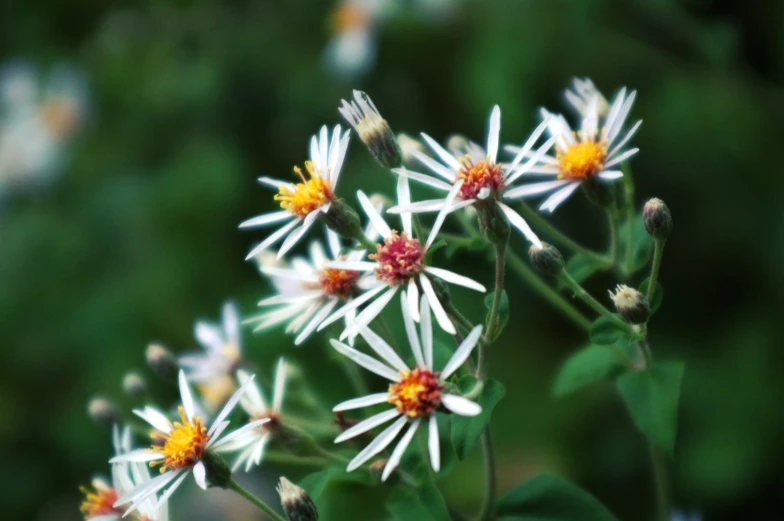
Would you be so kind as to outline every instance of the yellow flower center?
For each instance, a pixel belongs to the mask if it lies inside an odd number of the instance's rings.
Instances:
[[[330,16],[330,25],[332,30],[338,33],[354,29],[360,29],[369,26],[371,21],[370,16],[367,12],[358,6],[353,2],[341,2],[340,7]]]
[[[192,466],[200,460],[208,442],[207,428],[202,423],[201,418],[195,416],[191,422],[186,417],[182,405],[178,410],[183,423],[176,422],[173,425],[173,429],[169,434],[153,433],[152,437],[163,442],[162,446],[153,445],[151,451],[164,455],[165,459],[161,461],[154,461],[150,463],[151,466],[162,465],[160,472],[162,473],[168,470],[177,470]]]
[[[321,178],[320,172],[316,171],[312,162],[306,161],[305,166],[311,178],[307,180],[298,167],[294,167],[294,172],[301,178],[302,182],[296,184],[293,190],[286,186],[281,186],[275,200],[280,201],[280,206],[294,215],[303,218],[319,208],[334,198],[334,193],[329,182]]]
[[[103,515],[115,515],[122,516],[124,511],[113,506],[118,499],[118,495],[115,489],[104,485],[97,481],[93,483],[93,491],[85,487],[80,487],[85,497],[80,506],[80,510],[86,520],[95,517]]]
[[[559,152],[557,156],[560,172],[558,176],[559,179],[575,180],[587,180],[591,178],[602,170],[607,153],[607,148],[604,142],[585,141],[587,142],[578,142],[571,146],[564,152]]]
[[[410,418],[419,418],[431,416],[441,404],[442,387],[435,373],[417,368],[412,371],[401,371],[401,378],[398,383],[390,385],[389,390],[388,402],[394,405],[399,412]]]
[[[502,165],[485,160],[474,163],[468,154],[459,158],[462,169],[458,172],[456,180],[463,180],[463,184],[460,190],[459,197],[464,200],[471,199],[476,199],[479,193],[483,188],[487,188],[494,192],[498,192],[504,187],[503,182]]]

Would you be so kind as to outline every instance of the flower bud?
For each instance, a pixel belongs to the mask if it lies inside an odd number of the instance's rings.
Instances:
[[[645,205],[643,211],[643,218],[645,227],[648,233],[658,239],[666,239],[669,235],[672,229],[672,219],[670,210],[666,204],[660,198],[651,198]]]
[[[495,245],[504,244],[508,243],[511,231],[510,226],[505,216],[500,210],[497,204],[490,203],[478,206],[478,217],[480,230],[488,241]]]
[[[615,184],[603,182],[594,178],[586,181],[581,184],[581,189],[589,201],[600,207],[605,208],[611,205],[615,199]]]
[[[173,379],[177,374],[179,369],[176,359],[172,353],[162,346],[158,344],[150,344],[147,349],[145,355],[147,363],[154,373],[163,379]]]
[[[529,258],[533,266],[541,273],[548,276],[556,276],[564,269],[564,260],[562,255],[558,249],[551,245],[543,242],[540,246],[533,244],[529,249]]]
[[[286,515],[290,521],[318,521],[318,512],[315,504],[305,490],[294,484],[284,477],[281,477],[277,490],[281,499],[281,504]]]
[[[370,98],[363,92],[354,89],[354,100],[350,103],[342,99],[342,106],[338,109],[342,115],[352,126],[377,161],[383,166],[390,169],[402,166],[402,152],[395,136],[387,122],[382,117]]]
[[[320,219],[333,231],[343,238],[350,240],[361,236],[363,232],[360,223],[360,218],[356,211],[340,199],[335,199],[331,204],[327,213],[320,213]]]
[[[636,289],[620,284],[616,286],[616,292],[608,291],[616,309],[627,321],[633,324],[641,324],[646,322],[650,316],[651,312],[647,298]]]
[[[219,454],[212,450],[208,450],[204,452],[201,460],[205,467],[206,473],[206,480],[209,487],[226,488],[231,484],[231,470],[225,459]]]
[[[119,413],[114,403],[104,398],[94,397],[88,403],[87,411],[89,415],[94,422],[100,425],[110,427],[118,423],[119,423]]]
[[[147,393],[147,385],[142,376],[135,372],[130,372],[125,375],[122,383],[123,389],[128,396],[137,399],[143,398]]]

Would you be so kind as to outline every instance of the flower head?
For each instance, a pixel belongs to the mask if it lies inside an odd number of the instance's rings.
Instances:
[[[476,326],[467,336],[441,371],[434,370],[432,328],[428,300],[423,296],[420,303],[421,315],[420,336],[409,310],[408,299],[404,291],[401,297],[405,328],[416,363],[414,368],[408,367],[389,345],[367,327],[360,327],[360,333],[381,360],[361,353],[335,339],[330,342],[335,349],[366,369],[391,381],[388,391],[357,398],[339,404],[332,409],[337,412],[386,403],[394,406],[361,422],[348,429],[336,438],[336,443],[348,440],[390,421],[396,420],[371,441],[349,464],[347,470],[353,471],[390,445],[402,430],[408,425],[408,429],[397,444],[384,468],[382,480],[386,479],[397,466],[417,430],[424,421],[428,424],[430,461],[433,469],[438,472],[440,465],[440,448],[436,416],[440,412],[449,412],[464,416],[475,416],[481,412],[481,407],[474,402],[445,390],[445,383],[467,359],[478,342],[482,331],[482,326]]]
[[[342,115],[352,126],[378,162],[386,168],[393,168],[401,166],[402,160],[402,153],[395,136],[386,120],[382,117],[370,98],[362,91],[354,90],[354,101],[348,102],[342,99],[342,105],[339,110]]]
[[[278,259],[291,249],[311,227],[318,217],[327,213],[335,199],[335,189],[342,167],[348,145],[349,130],[342,134],[340,125],[335,125],[330,139],[327,127],[323,126],[318,136],[312,136],[310,144],[310,160],[304,163],[308,176],[304,175],[299,167],[293,168],[300,181],[294,183],[268,177],[259,177],[259,182],[278,191],[274,199],[279,202],[281,210],[257,216],[240,224],[240,228],[260,227],[284,221],[289,221],[250,251],[246,260],[254,257],[282,239],[283,243],[278,251]]]

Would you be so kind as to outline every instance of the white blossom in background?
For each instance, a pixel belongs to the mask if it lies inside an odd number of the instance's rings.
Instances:
[[[451,334],[457,332],[439,300],[430,277],[485,293],[486,288],[474,280],[445,269],[426,265],[426,255],[436,239],[456,193],[452,192],[439,213],[425,243],[421,244],[419,238],[413,238],[412,215],[405,213],[401,215],[403,227],[402,234],[390,227],[363,192],[358,191],[359,203],[383,241],[376,245],[376,252],[368,256],[369,261],[339,261],[327,263],[329,267],[374,273],[377,280],[371,288],[333,314],[319,326],[319,330],[365,303],[370,302],[355,318],[352,325],[340,335],[341,340],[357,332],[376,318],[402,287],[406,287],[409,297],[408,302],[410,314],[419,321],[419,296],[421,288],[441,328]],[[397,183],[398,203],[403,206],[410,204],[410,193],[407,177],[400,176]]]
[[[226,419],[244,394],[252,381],[252,376],[233,395],[208,427],[201,417],[196,416],[196,410],[192,393],[188,386],[184,371],[179,372],[179,387],[182,405],[178,407],[180,421],[171,422],[166,415],[149,405],[142,410],[133,410],[135,414],[149,423],[155,430],[152,436],[160,442],[147,449],[138,449],[113,457],[109,463],[127,462],[132,463],[150,462],[151,466],[161,465],[161,474],[125,493],[115,502],[114,506],[129,505],[125,511],[125,516],[137,510],[150,498],[161,492],[160,501],[166,501],[189,475],[193,475],[195,481],[200,488],[207,490],[206,468],[202,460],[209,451],[216,450],[269,421],[265,418],[245,425],[227,435],[222,436],[230,423]]]
[[[361,290],[372,287],[375,279],[370,275],[364,275],[358,271],[329,267],[331,261],[357,262],[361,260],[366,253],[361,250],[352,250],[342,254],[340,238],[331,230],[327,230],[328,256],[320,241],[313,241],[310,246],[309,257],[294,256],[288,265],[260,265],[260,272],[270,279],[278,293],[260,301],[258,306],[275,308],[243,322],[255,325],[254,332],[262,331],[287,322],[286,332],[296,334],[295,345],[303,343],[334,310],[344,304],[350,304]],[[348,328],[355,315],[355,310],[343,316]]]
[[[514,198],[515,190],[512,186],[521,176],[532,169],[555,142],[554,137],[533,152],[534,145],[547,128],[547,123],[541,124],[532,134],[511,163],[502,165],[498,160],[501,119],[501,109],[495,105],[491,114],[486,147],[462,138],[449,140],[451,151],[443,147],[427,134],[422,133],[423,140],[436,155],[436,159],[414,148],[408,152],[432,172],[427,174],[403,168],[393,169],[397,175],[415,180],[443,192],[445,197],[410,203],[401,203],[387,211],[391,213],[407,213],[434,212],[446,207],[449,212],[474,205],[477,210],[494,204],[518,231],[532,244],[541,246],[541,241],[523,218],[502,200]],[[523,164],[523,159],[530,155],[529,159]]]
[[[249,383],[246,394],[240,399],[239,405],[249,417],[249,423],[267,418],[268,422],[248,431],[242,436],[238,437],[232,442],[224,445],[220,448],[220,452],[240,452],[232,468],[232,472],[244,465],[246,473],[254,466],[260,465],[265,453],[266,446],[273,437],[281,422],[281,413],[284,397],[288,365],[283,359],[279,359],[276,366],[271,405],[266,401],[260,387],[254,383]],[[239,370],[236,375],[240,385],[244,385],[251,377],[249,373],[243,370]]]
[[[622,133],[636,96],[636,90],[628,94],[625,87],[621,89],[610,106],[589,80],[575,80],[575,91],[566,90],[567,100],[576,108],[581,117],[579,127],[575,132],[562,115],[553,115],[545,109],[541,109],[542,118],[546,121],[549,135],[555,139],[555,155],[545,155],[538,158],[538,164],[527,173],[551,177],[556,179],[526,184],[509,192],[508,198],[523,198],[552,193],[540,206],[539,210],[552,212],[572,194],[585,181],[611,182],[623,177],[620,164],[639,152],[638,148],[625,147],[643,121],[637,121],[626,133]],[[515,146],[506,146],[506,150],[519,155],[527,153]]]
[[[468,358],[480,339],[482,326],[478,325],[469,333],[440,372],[434,370],[433,357],[433,342],[431,317],[427,298],[423,296],[420,303],[421,321],[419,335],[409,307],[408,298],[405,291],[400,295],[406,333],[417,365],[411,370],[390,346],[367,327],[360,325],[360,334],[381,360],[362,353],[334,339],[330,342],[335,349],[369,371],[389,380],[391,384],[388,391],[357,398],[340,403],[332,409],[337,412],[388,403],[394,407],[375,415],[346,430],[335,439],[335,443],[346,441],[393,420],[392,424],[379,434],[348,464],[347,471],[353,471],[390,445],[404,428],[408,428],[397,444],[383,470],[382,481],[386,479],[397,466],[420,425],[426,422],[428,431],[428,447],[431,466],[436,473],[440,468],[440,445],[436,414],[440,411],[446,411],[463,416],[475,416],[481,413],[481,406],[461,396],[444,392],[444,382],[457,371]]]
[[[343,164],[349,141],[349,130],[342,134],[340,125],[335,126],[330,140],[328,129],[326,125],[321,128],[319,135],[312,136],[310,143],[310,160],[305,162],[305,167],[309,177],[306,177],[297,166],[293,170],[300,178],[301,182],[295,183],[269,177],[261,177],[257,180],[263,185],[278,190],[275,200],[280,202],[281,210],[263,214],[245,221],[238,226],[241,228],[261,227],[285,221],[288,222],[251,250],[246,259],[250,259],[279,241],[283,240],[277,255],[279,259],[292,248],[305,234],[320,216],[327,213],[336,197],[335,189]]]

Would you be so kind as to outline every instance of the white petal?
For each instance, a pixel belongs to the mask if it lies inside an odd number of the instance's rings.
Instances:
[[[425,367],[425,363],[421,347],[412,315],[410,311],[411,301],[410,296],[407,298],[405,291],[401,296],[401,306],[403,314],[405,328],[411,349],[414,355],[416,361],[417,367]],[[418,306],[418,302],[414,304]]]
[[[418,287],[414,278],[410,278],[407,287],[408,306],[407,308],[409,312],[412,319],[416,322],[418,322],[420,318],[419,313],[419,292]]]
[[[437,297],[431,283],[425,274],[421,272],[419,279],[425,294],[426,295],[437,321],[443,330],[450,334],[454,335],[456,332],[455,328]]]
[[[183,470],[171,472],[165,472],[164,474],[155,477],[138,486],[124,496],[118,499],[114,504],[115,507],[136,501],[148,497],[167,485],[177,477]]]
[[[359,467],[388,446],[402,429],[405,425],[407,421],[406,417],[402,417],[384,430],[375,438],[359,453],[350,461],[347,467],[348,472],[352,471]]]
[[[397,189],[398,205],[408,205],[411,201],[410,189],[408,179],[404,176],[398,176],[397,185]],[[412,237],[412,217],[410,213],[402,213],[401,218],[403,226],[403,231],[410,237]]]
[[[427,145],[433,150],[446,165],[457,171],[461,170],[461,165],[455,156],[445,149],[428,135],[424,133],[420,133]]]
[[[604,165],[605,169],[615,165],[620,163],[639,152],[639,148],[634,148],[628,150],[612,159]]]
[[[551,213],[580,186],[581,182],[576,181],[560,189],[552,195],[538,208],[543,211],[548,209]]]
[[[330,343],[337,351],[351,359],[359,365],[370,371],[394,382],[399,381],[399,374],[389,367],[381,362],[342,343],[334,339],[330,339]]]
[[[282,186],[287,186],[293,188],[292,183],[283,180],[277,179],[267,176],[263,176],[256,179],[260,184],[265,185],[270,188],[277,190]]]
[[[284,397],[286,378],[288,369],[288,365],[282,357],[278,362],[276,368],[273,397],[273,411],[277,412],[281,412]]]
[[[511,163],[508,169],[514,169],[530,151],[543,132],[547,129],[551,119],[548,117],[543,120],[532,133],[523,146],[518,149],[517,147],[504,147],[508,150],[514,151],[517,150],[517,154]]]
[[[360,306],[388,287],[387,285],[380,285],[367,291],[360,296],[347,302],[346,304],[332,315],[323,321],[321,325],[317,329],[317,331],[321,331],[329,325],[346,315],[350,311]]]
[[[187,383],[184,371],[180,370],[179,375],[179,390],[186,417],[191,422],[195,413],[193,398],[189,387]]]
[[[481,284],[469,278],[444,269],[429,266],[424,268],[426,272],[435,276],[448,282],[481,292],[486,292],[486,288]]]
[[[411,154],[421,163],[435,173],[450,182],[454,180],[456,176],[456,172],[436,161],[429,156],[418,150],[410,150]]]
[[[364,193],[360,189],[357,194],[360,204],[371,222],[380,235],[385,238],[391,236],[391,229],[384,220],[372,204]]]
[[[602,138],[607,138],[608,132],[615,123],[625,99],[626,88],[624,86],[616,96],[607,114],[607,116],[604,122],[603,134]]]
[[[377,414],[367,419],[348,429],[342,433],[335,439],[334,443],[340,443],[364,433],[400,415],[397,409],[393,408]],[[352,470],[350,465],[348,470]]]
[[[348,400],[338,404],[332,409],[335,412],[350,410],[379,404],[388,402],[389,393],[386,392],[368,395],[363,397]]]
[[[610,151],[607,156],[608,158],[612,158],[631,138],[636,132],[639,128],[643,120],[639,120],[627,133],[624,138],[613,147]]]
[[[220,329],[212,325],[202,321],[198,321],[195,325],[194,330],[194,335],[199,343],[206,349],[218,352],[222,349],[225,342],[222,333]]]
[[[218,450],[228,445],[233,441],[238,439],[247,434],[251,431],[270,421],[270,418],[263,418],[246,424],[214,443],[211,448]]]
[[[440,374],[440,379],[445,380],[449,378],[466,360],[468,358],[480,339],[483,327],[482,325],[476,325],[466,337],[452,356]]]
[[[241,344],[240,335],[240,329],[239,312],[235,303],[231,302],[226,302],[223,307],[222,313],[223,329],[229,343],[235,347],[239,348]]]
[[[532,230],[525,220],[516,212],[506,205],[498,201],[498,205],[512,225],[516,227],[524,236],[528,241],[537,246],[541,247],[542,243],[538,237]]]
[[[301,345],[332,311],[338,303],[338,299],[332,298],[315,314],[308,324],[299,334],[296,338],[294,344],[297,345]]]
[[[631,93],[624,103],[616,119],[612,124],[611,128],[607,129],[607,139],[609,143],[612,143],[615,139],[623,126],[634,102],[636,95],[636,90]]]
[[[433,370],[433,341],[431,315],[430,307],[427,296],[423,294],[420,300],[420,312],[421,316],[420,327],[420,332],[423,350],[425,364],[425,368],[431,371]]]
[[[382,475],[382,482],[386,480],[389,476],[399,464],[403,455],[410,444],[421,422],[422,421],[418,419],[412,422],[405,434],[398,443],[384,468]]]
[[[324,293],[320,290],[314,290],[312,291],[291,293],[287,293],[271,296],[259,301],[258,306],[268,306],[282,304],[292,304],[306,302],[320,298]]]
[[[137,449],[127,453],[115,456],[109,460],[110,463],[129,462],[146,462],[159,460],[166,458],[163,454],[152,452],[148,449]]]
[[[386,213],[394,214],[407,212],[416,213],[420,213],[436,211],[440,211],[444,205],[445,199],[431,199],[409,204],[404,206],[400,205],[389,208]]]
[[[249,260],[275,243],[301,222],[299,219],[291,219],[293,220],[276,231],[252,249],[246,257],[245,260]]]
[[[451,189],[452,185],[434,177],[409,170],[400,168],[397,168],[392,171],[400,176],[404,176],[430,186],[447,192]]]
[[[568,180],[556,180],[554,181],[550,181],[540,182],[523,185],[507,191],[503,195],[503,199],[511,199],[522,198],[547,192],[571,182]]]
[[[159,431],[165,434],[171,433],[172,425],[166,416],[152,407],[146,406],[144,410],[134,410],[132,412],[147,422]]]
[[[196,482],[199,487],[204,490],[207,490],[206,475],[206,469],[203,462],[199,461],[193,468],[193,475]]]
[[[257,216],[242,222],[239,226],[239,228],[243,228],[258,227],[281,221],[291,217],[291,213],[285,210],[264,214]]]
[[[442,403],[447,409],[456,414],[463,416],[475,416],[481,413],[482,409],[478,404],[461,396],[450,394],[446,394],[442,396]]]
[[[429,434],[428,445],[431,463],[431,466],[436,473],[440,470],[440,445],[437,419],[435,415],[431,415],[429,422]]]
[[[307,282],[318,282],[318,276],[312,268],[307,272],[295,269],[274,267],[270,266],[260,267],[259,271],[263,274],[269,277],[274,277]]]
[[[399,286],[395,286],[380,296],[359,314],[354,321],[354,325],[350,328],[345,330],[340,336],[341,340],[354,332],[358,331],[360,326],[367,325],[379,315],[385,307],[398,291]]]
[[[251,375],[230,398],[216,417],[211,428],[208,432],[208,436],[213,434],[219,424],[225,420],[225,419],[231,412],[245,392],[249,385],[251,385],[255,375]],[[212,440],[217,440],[214,436]]]
[[[623,172],[619,170],[606,170],[599,173],[598,177],[605,180],[614,180],[623,177]]]
[[[168,500],[187,477],[189,472],[185,471],[177,479],[177,480],[172,483],[168,487],[163,493],[160,497],[157,502],[158,505],[164,504]],[[126,511],[125,515],[127,516],[128,512]]]
[[[376,262],[364,261],[347,261],[337,260],[328,262],[325,267],[353,271],[372,271],[380,265]]]
[[[501,115],[500,108],[497,104],[493,109],[490,120],[487,145],[487,154],[489,157],[491,163],[497,163],[497,155],[499,143],[500,131],[501,121],[500,123]]]
[[[240,402],[243,407],[250,416],[255,416],[266,412],[267,406],[260,389],[257,385],[251,384],[247,389],[246,394],[241,398]],[[252,378],[251,374],[244,370],[241,369],[237,371],[237,379],[241,386],[243,385]]]
[[[535,166],[540,163],[542,159],[550,149],[556,141],[558,139],[553,137],[548,140],[540,147],[537,150],[526,163],[513,171],[507,168],[507,172],[511,172],[506,175],[505,182],[508,186],[522,175],[530,171]]]
[[[443,207],[440,211],[434,223],[425,245],[425,250],[427,250],[432,244],[437,236],[446,217],[451,211],[450,207],[451,207],[458,193],[463,185],[463,181],[459,180],[452,188],[447,196]]]
[[[407,366],[392,348],[379,336],[369,328],[363,325],[359,325],[359,332],[373,350],[375,352],[385,361],[391,366],[399,371],[404,371],[409,370]]]
[[[331,229],[327,228],[327,239],[331,254],[333,258],[337,258],[340,254],[341,246],[339,236]]]
[[[307,215],[302,222],[301,226],[290,234],[288,236],[281,245],[276,257],[279,260],[301,239],[317,219],[320,213],[318,210],[314,210]]]
[[[350,132],[347,130],[341,139],[339,152],[334,166],[331,170],[331,182],[333,189],[336,187],[342,168],[349,143]]]

